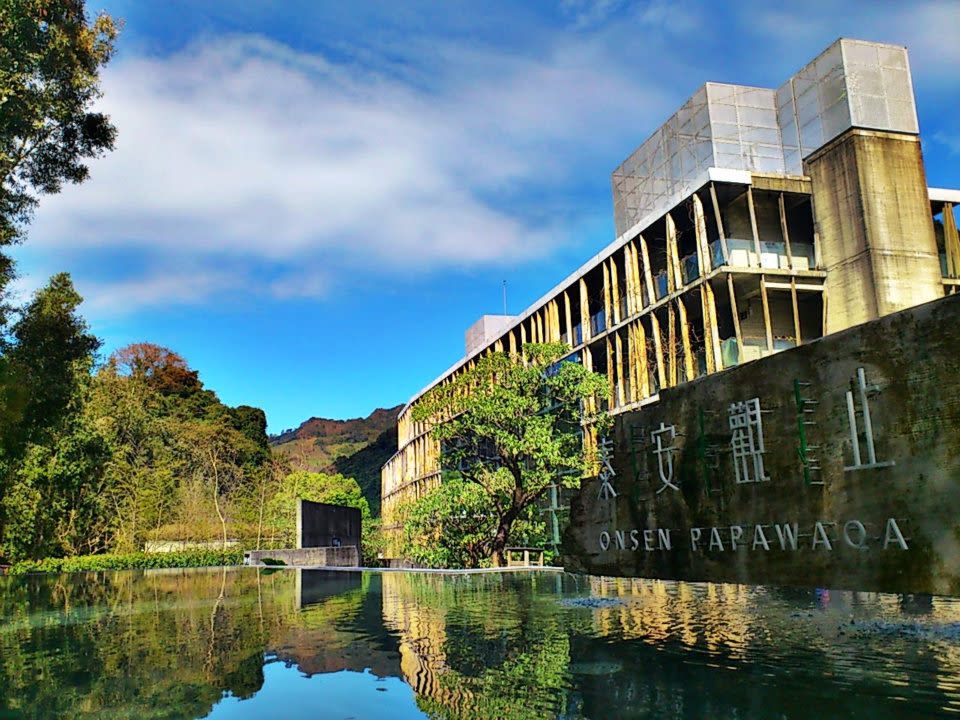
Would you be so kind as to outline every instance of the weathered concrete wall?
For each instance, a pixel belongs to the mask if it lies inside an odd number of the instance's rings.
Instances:
[[[297,536],[299,548],[316,548],[338,546],[354,546],[361,549],[361,511],[356,508],[315,502],[299,499],[297,509]]]
[[[825,333],[833,332],[941,297],[943,290],[926,180],[919,138],[911,135],[851,129],[810,157],[804,164],[805,172],[811,177],[815,229],[819,236],[821,257],[827,271]]]
[[[960,295],[931,302],[682,386],[662,391],[659,402],[618,418],[614,428],[613,475],[609,479],[617,497],[601,497],[601,480],[587,480],[571,506],[571,522],[564,539],[566,567],[596,574],[915,592],[960,594]],[[738,484],[735,479],[729,406],[755,397],[761,402],[764,482]],[[865,369],[877,467],[849,470],[854,463],[846,394],[860,367]],[[803,397],[819,401],[800,413],[813,459],[809,485],[804,479],[794,380],[810,383],[800,388]],[[867,444],[858,391],[853,394],[862,464],[867,464]],[[661,434],[662,448],[676,448],[659,454],[651,434],[662,425],[675,426],[676,439]],[[661,480],[660,460],[671,486]],[[794,526],[798,534],[795,550],[791,538]]]
[[[283,549],[248,551],[244,553],[244,564],[253,565],[262,563],[264,559],[270,559],[282,561],[285,565],[301,567],[358,567],[360,563],[359,549],[355,546],[345,546],[341,547],[322,547],[295,549]]]
[[[144,551],[148,553],[165,553],[176,552],[193,549],[207,549],[218,550],[224,548],[224,543],[218,540],[214,541],[199,542],[191,541],[179,541],[147,540],[144,544]],[[239,540],[228,540],[225,546],[230,548],[240,546]]]

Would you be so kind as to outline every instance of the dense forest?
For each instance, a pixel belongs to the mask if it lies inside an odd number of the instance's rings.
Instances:
[[[0,335],[0,562],[42,557],[140,550],[151,540],[239,542],[253,548],[291,544],[297,497],[357,506],[370,521],[369,505],[356,481],[338,474],[291,472],[287,460],[271,455],[264,411],[251,406],[227,407],[179,354],[150,343],[129,344],[101,360],[98,354],[101,345],[79,313],[81,299],[67,274],[59,274],[23,307],[5,309]]]
[[[7,0],[0,4],[0,187],[0,564],[24,559],[143,549],[150,541],[233,541],[256,547],[292,542],[295,497],[355,505],[370,519],[369,505],[355,480],[336,474],[292,473],[284,459],[271,457],[264,411],[250,406],[227,407],[177,352],[149,343],[135,343],[105,356],[80,311],[82,299],[68,274],[57,274],[29,300],[15,305],[9,292],[17,270],[6,248],[27,241],[30,219],[43,197],[85,180],[89,174],[88,161],[112,150],[118,131],[108,116],[94,109],[100,92],[100,70],[112,57],[121,24],[106,14],[88,16],[83,0]]]

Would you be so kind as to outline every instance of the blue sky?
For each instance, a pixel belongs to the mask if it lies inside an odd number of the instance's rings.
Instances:
[[[42,201],[26,244],[15,251],[25,294],[58,270],[70,271],[86,300],[84,312],[108,352],[133,341],[152,341],[179,351],[226,403],[263,406],[273,433],[313,415],[346,419],[404,401],[463,354],[463,332],[480,314],[501,311],[501,282],[507,280],[510,312],[518,312],[613,239],[609,172],[706,80],[775,87],[841,35],[903,44],[909,47],[929,183],[960,188],[960,44],[947,29],[960,27],[960,2],[723,3],[562,0],[556,3],[456,2],[103,2],[102,8],[125,21],[116,57],[104,74],[102,105],[120,129],[116,151],[92,164],[90,181]]]

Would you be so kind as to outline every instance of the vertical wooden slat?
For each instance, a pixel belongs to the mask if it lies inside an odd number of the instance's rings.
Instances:
[[[564,302],[564,316],[568,340],[568,344],[572,347],[576,345],[576,340],[573,333],[572,314],[572,308],[568,290],[565,290],[563,294]]]
[[[604,315],[604,324],[605,328],[610,327],[612,323],[611,301],[610,292],[610,274],[608,265],[605,261],[602,265],[603,289]]]
[[[704,345],[707,374],[711,374],[717,371],[712,340],[713,334],[711,327],[711,323],[710,314],[708,310],[708,303],[706,289],[709,285],[709,282],[705,282],[700,285],[700,296],[704,329]]]
[[[633,277],[633,282],[635,293],[635,307],[637,312],[643,309],[644,305],[643,298],[643,292],[641,282],[640,273],[639,250],[636,242],[631,241],[630,246],[632,250],[631,272]]]
[[[694,194],[692,199],[694,212],[694,225],[697,243],[697,248],[699,272],[700,278],[712,271],[712,258],[710,257],[709,244],[706,231],[706,224],[703,205],[698,195]]]
[[[960,277],[960,237],[954,213],[954,207],[952,203],[945,203],[943,211],[943,221],[945,244],[945,252],[947,260],[947,273],[953,277]]]
[[[624,292],[626,299],[626,316],[628,317],[634,314],[638,309],[635,302],[631,268],[631,246],[628,242],[623,249],[623,255],[624,277],[625,287]]]
[[[796,346],[802,344],[800,320],[799,315],[797,291],[795,278],[791,277],[791,294],[792,308],[794,324]]]
[[[692,381],[696,376],[696,370],[694,362],[688,317],[684,302],[680,296],[676,300],[684,358],[685,381]]]
[[[676,227],[671,215],[667,212],[666,217],[667,239],[667,266],[668,288],[669,292],[673,292],[684,284],[680,266],[677,242]]]
[[[667,382],[666,369],[664,366],[664,357],[663,350],[662,333],[658,319],[655,313],[651,311],[650,315],[651,321],[651,327],[654,339],[654,345],[657,367],[657,376],[660,389],[661,388],[667,387]]]
[[[623,350],[621,336],[619,330],[615,335],[616,375],[616,395],[618,406],[625,405],[623,363]]]
[[[638,381],[638,399],[642,399],[650,396],[649,378],[649,374],[647,362],[647,346],[645,329],[642,322],[639,318],[635,324],[635,342],[636,362]]]
[[[729,250],[726,239],[722,218],[715,186],[711,181],[710,186],[711,203],[714,211],[721,247],[724,263],[729,262]]]
[[[653,283],[652,274],[647,245],[642,235],[638,236],[644,269],[644,276],[647,289],[648,300],[651,305],[656,302],[656,296]]]
[[[718,371],[724,369],[719,334],[715,296],[710,282],[706,282],[704,285],[707,302],[707,309],[710,320],[711,330],[711,334],[707,341],[708,346],[712,347],[715,359],[715,366]]]
[[[762,267],[761,253],[761,249],[753,197],[752,186],[748,186],[747,190],[748,208],[752,234],[757,258],[757,267]]]
[[[744,349],[740,323],[733,279],[733,274],[727,273],[727,281],[730,305],[737,343],[738,351],[738,363],[742,363],[744,358]]]
[[[788,261],[788,268],[793,271],[793,259],[785,208],[785,202],[784,193],[780,192],[778,196],[778,203],[782,237],[784,242]]]
[[[676,312],[674,304],[671,301],[668,305],[668,350],[667,354],[668,358],[668,377],[671,388],[676,385],[679,377],[677,359],[677,327]]]
[[[772,327],[770,318],[769,305],[766,285],[765,276],[761,274],[760,279],[760,290],[763,308],[766,337],[767,349],[769,353],[773,353],[773,338]]]
[[[616,325],[622,321],[620,309],[621,305],[620,299],[619,276],[618,269],[613,255],[609,258],[611,285],[611,301],[613,317],[613,322],[607,324]]]
[[[606,351],[606,360],[608,387],[608,407],[612,409],[615,405],[614,398],[615,400],[614,368],[613,349],[609,333],[604,339]]]
[[[591,338],[591,332],[589,318],[589,298],[585,279],[581,278],[579,283],[580,301],[581,330],[583,341],[586,342]]]

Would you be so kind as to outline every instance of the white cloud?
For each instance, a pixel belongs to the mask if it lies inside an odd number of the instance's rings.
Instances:
[[[44,200],[30,236],[34,247],[97,253],[114,248],[143,249],[200,269],[176,279],[122,277],[113,283],[88,284],[99,308],[129,297],[122,307],[164,302],[200,302],[241,277],[215,271],[226,261],[248,264],[244,282],[257,282],[256,263],[287,267],[286,280],[264,280],[262,291],[281,297],[317,296],[344,267],[382,274],[420,272],[438,267],[520,262],[542,256],[564,239],[554,226],[504,200],[525,186],[552,187],[577,170],[556,153],[565,149],[583,155],[610,141],[602,129],[621,123],[623,113],[660,115],[657,92],[617,71],[604,49],[586,43],[556,47],[542,59],[438,44],[429,49],[436,66],[435,81],[426,83],[294,50],[260,37],[238,36],[199,43],[172,57],[131,57],[117,61],[104,75],[104,107],[120,130],[116,150],[93,165],[89,182]]]
[[[944,29],[960,27],[960,4],[954,0],[920,0],[908,3],[847,2],[839,17],[833,0],[810,0],[803,4],[780,6],[761,0],[740,6],[740,19],[758,38],[764,39],[781,52],[784,47],[807,48],[810,53],[819,52],[818,43],[831,42],[840,36],[905,45],[908,49],[915,82],[956,87],[960,81],[957,70],[960,65],[960,46],[954,34]],[[769,51],[765,48],[757,48],[758,55]]]
[[[202,271],[155,273],[137,277],[131,277],[106,283],[80,282],[78,288],[85,300],[84,309],[99,317],[132,313],[145,309],[203,302],[218,292],[236,288],[241,281],[240,277],[231,273],[200,270]]]
[[[942,133],[936,133],[933,137],[934,140],[947,148],[951,153],[960,155],[960,136],[955,137]]]

